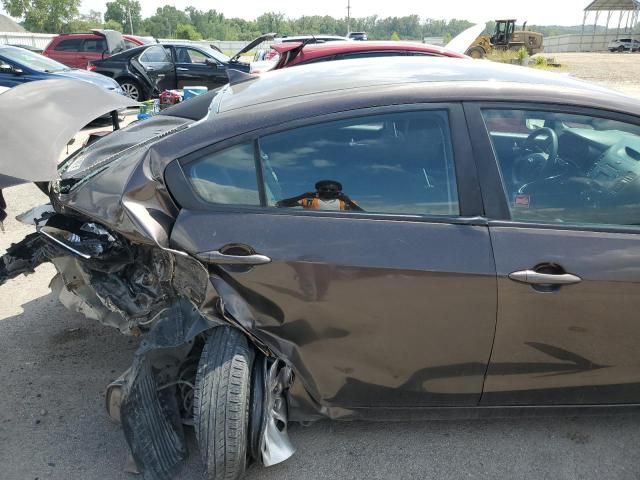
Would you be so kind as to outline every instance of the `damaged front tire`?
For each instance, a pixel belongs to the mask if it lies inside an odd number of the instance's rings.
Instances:
[[[226,480],[239,479],[245,471],[247,458],[248,432],[251,374],[254,357],[254,353],[246,338],[239,330],[228,327],[216,327],[207,340],[200,359],[196,381],[194,418],[196,434],[208,480]]]

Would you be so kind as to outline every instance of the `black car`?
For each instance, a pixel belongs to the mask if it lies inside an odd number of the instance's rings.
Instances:
[[[114,78],[121,86],[124,94],[137,101],[155,97],[163,90],[181,88],[189,86],[205,86],[210,90],[228,83],[227,69],[231,68],[248,73],[251,65],[239,61],[241,55],[250,50],[260,43],[273,37],[267,34],[255,40],[231,57],[209,47],[191,43],[167,42],[134,48],[101,60],[89,61],[87,69]]]
[[[489,62],[404,56],[315,63],[258,76],[235,73],[228,85],[167,109],[153,117],[105,136],[44,173],[53,160],[33,145],[64,141],[67,117],[81,124],[83,107],[87,118],[122,105],[123,97],[84,83],[73,114],[54,106],[70,104],[79,94],[56,81],[56,92],[27,83],[0,95],[0,123],[13,126],[0,131],[4,158],[0,174],[27,180],[48,181],[49,208],[22,217],[36,219],[37,229],[0,258],[0,283],[50,261],[58,272],[50,284],[66,307],[141,339],[131,368],[106,391],[109,413],[120,419],[135,462],[146,479],[169,479],[187,454],[183,425],[193,425],[209,479],[240,479],[249,458],[268,466],[287,459],[294,451],[287,433],[287,422],[358,418],[418,418],[422,415],[495,415],[497,407],[544,407],[543,412],[607,411],[640,405],[640,101],[603,88],[547,72]],[[101,104],[84,102],[96,88]]]

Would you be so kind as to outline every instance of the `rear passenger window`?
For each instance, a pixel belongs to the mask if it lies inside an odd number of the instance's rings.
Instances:
[[[260,205],[256,174],[253,144],[244,144],[218,152],[205,155],[201,158],[186,164],[183,168],[188,179],[197,195],[207,203],[217,204]]]
[[[88,39],[84,41],[83,47],[83,51],[88,52],[101,53],[107,50],[106,43],[104,39]]]
[[[76,52],[81,50],[82,44],[82,39],[66,39],[68,40],[63,40],[56,45],[55,51],[74,51]]]
[[[459,209],[453,155],[447,111],[425,111],[379,115],[325,123],[267,136],[260,139],[260,151],[268,206],[274,207],[417,215],[459,215]]]
[[[145,50],[139,58],[139,60],[142,64],[149,63],[160,63],[171,62],[170,55],[166,49],[159,45],[153,45]]]

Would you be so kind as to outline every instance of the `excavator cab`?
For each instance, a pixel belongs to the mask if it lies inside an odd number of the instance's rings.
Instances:
[[[490,41],[493,46],[507,46],[510,44],[514,34],[516,19],[511,19],[509,20],[496,20],[496,26],[494,34],[491,38]]]

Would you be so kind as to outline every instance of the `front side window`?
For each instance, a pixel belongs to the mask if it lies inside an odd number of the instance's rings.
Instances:
[[[640,225],[640,126],[595,116],[529,110],[485,109],[483,115],[493,146],[513,220],[563,224]]]
[[[206,64],[207,56],[201,52],[195,49],[184,47],[176,47],[176,58],[177,63],[192,64]]]
[[[272,207],[415,215],[459,215],[459,210],[448,115],[446,110],[377,115],[331,122],[300,128],[263,137],[259,142],[267,204]]]
[[[255,164],[254,147],[252,143],[237,146],[218,152],[207,154],[200,158],[190,162],[183,166],[185,174],[197,196],[206,203],[233,205],[251,205],[256,206],[260,205]]]

